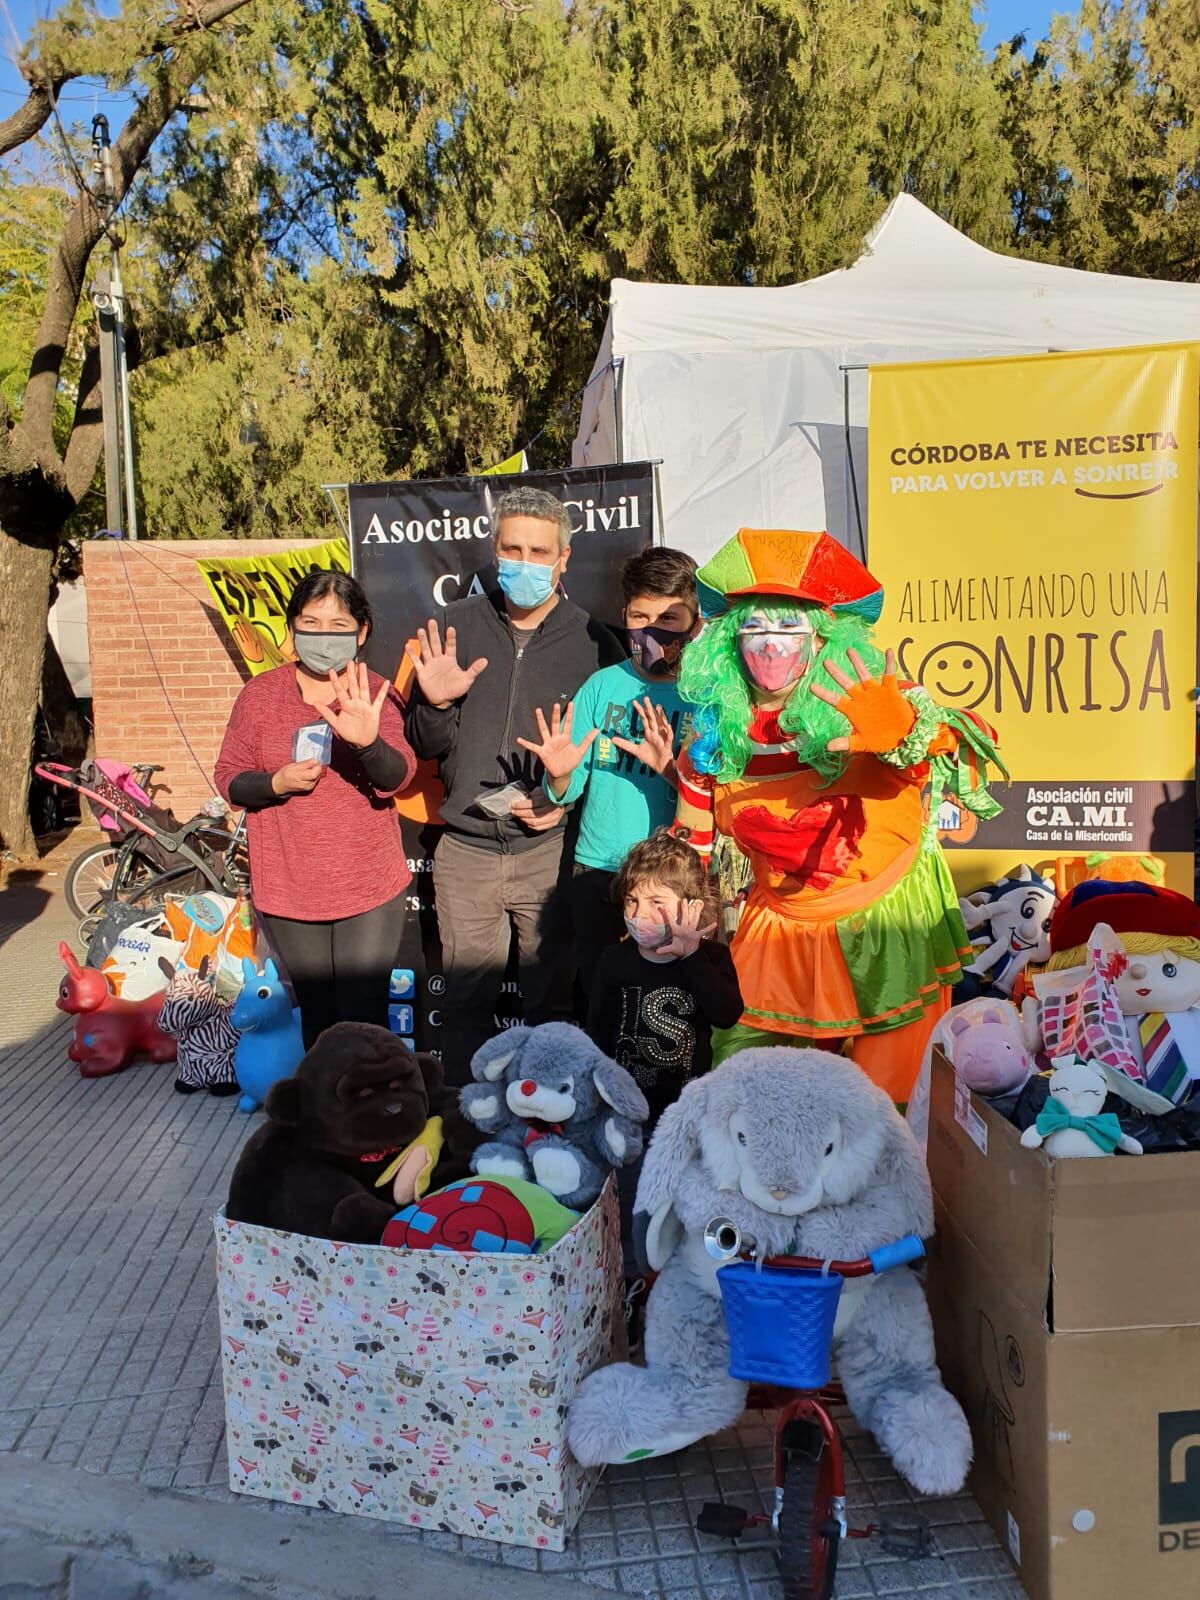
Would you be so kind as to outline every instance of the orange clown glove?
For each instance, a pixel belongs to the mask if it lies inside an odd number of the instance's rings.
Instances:
[[[830,662],[825,670],[843,692],[840,696],[823,686],[813,685],[812,693],[832,706],[851,724],[851,734],[830,741],[827,748],[832,752],[865,753],[884,755],[898,748],[912,731],[917,720],[916,712],[902,692],[897,677],[894,653],[888,650],[883,678],[874,679],[858,652],[850,650],[847,658],[857,677],[857,682]]]

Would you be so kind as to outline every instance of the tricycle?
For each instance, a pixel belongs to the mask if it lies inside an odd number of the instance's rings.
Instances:
[[[830,1350],[843,1282],[915,1262],[925,1254],[921,1240],[911,1235],[855,1261],[826,1261],[800,1256],[759,1257],[754,1239],[720,1216],[709,1223],[703,1238],[708,1255],[721,1264],[717,1273],[730,1339],[730,1376],[752,1383],[748,1407],[774,1411],[774,1502],[770,1513],[754,1513],[723,1503],[706,1503],[696,1520],[699,1532],[735,1540],[751,1528],[769,1526],[778,1537],[785,1600],[831,1600],[842,1539],[880,1535],[886,1552],[912,1559],[932,1554],[930,1529],[921,1519],[888,1520],[853,1529],[847,1519],[842,1439],[830,1408],[844,1403],[844,1394],[830,1379]]]

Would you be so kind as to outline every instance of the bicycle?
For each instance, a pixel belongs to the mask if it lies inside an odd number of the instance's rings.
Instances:
[[[769,1516],[713,1501],[703,1506],[696,1523],[699,1532],[735,1540],[751,1527],[769,1525],[777,1536],[785,1600],[831,1600],[842,1540],[881,1534],[886,1552],[914,1559],[932,1554],[930,1529],[918,1519],[906,1524],[888,1520],[854,1529],[847,1522],[843,1449],[840,1433],[828,1406],[845,1403],[844,1393],[830,1381],[830,1347],[843,1282],[911,1263],[925,1255],[921,1240],[910,1235],[857,1261],[823,1261],[806,1257],[755,1258],[755,1241],[727,1218],[715,1218],[706,1227],[704,1240],[709,1256],[721,1264],[717,1273],[730,1337],[730,1375],[756,1384],[748,1403],[755,1409],[778,1409],[774,1427],[774,1506]]]
[[[180,823],[170,811],[155,805],[146,789],[160,766],[143,762],[133,766],[96,760],[74,770],[57,763],[43,763],[37,770],[43,778],[78,792],[113,838],[86,848],[69,866],[63,886],[67,901],[80,923],[80,937],[85,944],[104,910],[116,901],[136,908],[159,904],[167,893],[189,894],[207,889],[232,896],[244,892],[248,885],[244,813],[232,830],[217,818],[225,816],[223,802],[211,802],[187,822]]]

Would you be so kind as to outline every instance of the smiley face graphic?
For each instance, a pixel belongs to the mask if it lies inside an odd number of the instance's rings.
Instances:
[[[991,663],[979,646],[964,640],[953,640],[939,644],[926,653],[917,673],[917,679],[936,700],[965,709],[973,709],[986,699],[992,687],[993,672]]]

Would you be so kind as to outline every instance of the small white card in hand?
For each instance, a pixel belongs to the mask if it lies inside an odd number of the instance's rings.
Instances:
[[[330,761],[332,745],[332,729],[327,723],[318,722],[301,727],[295,734],[293,749],[293,761],[298,762],[315,760],[326,766]]]
[[[528,796],[530,791],[521,781],[514,781],[499,789],[478,795],[474,802],[475,806],[487,816],[497,819],[507,817],[511,812],[513,804],[519,799]]]

